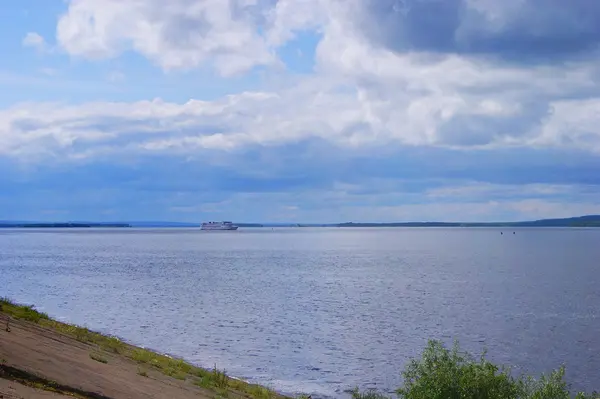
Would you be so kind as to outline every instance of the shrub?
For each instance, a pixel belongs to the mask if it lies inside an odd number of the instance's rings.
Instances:
[[[108,363],[108,360],[102,356],[98,354],[92,353],[89,354],[89,355],[91,359],[92,359],[98,362],[106,364]]]
[[[494,364],[485,359],[485,353],[477,359],[465,352],[461,351],[457,343],[450,349],[446,348],[440,341],[429,341],[420,358],[411,360],[402,373],[403,379],[403,386],[396,391],[400,399],[568,399],[572,397],[569,391],[569,385],[564,381],[565,370],[563,366],[547,375],[543,375],[537,380],[531,377],[513,377],[508,369]],[[353,399],[383,399],[387,397],[373,390],[362,393],[357,389],[351,392]],[[594,392],[590,395],[583,393],[577,393],[575,399],[600,399],[600,395]]]
[[[548,375],[542,375],[538,381],[530,377],[529,377],[520,381],[523,388],[523,398],[530,399],[544,399],[548,398],[555,399],[570,399],[572,396],[569,391],[569,385],[564,381],[565,367],[562,366],[558,369],[553,371]],[[581,392],[575,396],[575,399],[600,399],[600,394],[596,392],[588,395],[588,394]]]
[[[501,369],[486,360],[483,354],[478,362],[466,353],[462,353],[456,342],[452,349],[446,349],[440,341],[429,341],[420,359],[412,359],[402,374],[404,379],[404,386],[397,391],[400,398],[411,399],[507,399],[519,397],[519,385],[510,375],[508,370]]]
[[[215,387],[223,389],[227,388],[229,384],[229,379],[227,375],[226,374],[225,370],[219,370],[215,363],[215,365],[211,373],[211,376]]]

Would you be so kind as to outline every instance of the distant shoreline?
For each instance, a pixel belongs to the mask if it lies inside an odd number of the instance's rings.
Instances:
[[[1,223],[0,228],[97,228],[101,227],[106,228],[120,228],[133,227],[129,224],[123,223],[100,224],[88,223],[13,223]]]
[[[556,219],[545,219],[529,221],[505,222],[381,222],[370,222],[320,223],[234,223],[237,227],[246,228],[305,227],[353,228],[368,227],[451,227],[455,228],[466,227],[504,227],[508,228],[525,227],[600,227],[600,215],[588,215],[584,216]],[[128,228],[199,228],[201,223],[169,222],[108,222],[104,223],[90,222],[28,222],[0,221],[0,228]]]

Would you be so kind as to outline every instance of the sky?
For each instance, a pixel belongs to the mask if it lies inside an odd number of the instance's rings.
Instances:
[[[232,220],[240,222],[453,221],[507,221],[600,214],[600,2],[594,0],[160,0],[4,0],[0,14],[0,220],[71,221],[179,221]]]

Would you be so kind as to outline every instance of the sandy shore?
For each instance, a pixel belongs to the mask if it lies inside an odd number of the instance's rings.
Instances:
[[[268,389],[229,378],[217,370],[205,370],[190,365],[180,360],[174,359],[123,343],[117,339],[103,336],[85,329],[57,322],[28,307],[19,306],[5,300],[0,302],[0,398],[56,398],[65,396],[100,399],[111,398],[229,398],[278,399],[283,397]],[[8,320],[9,332],[5,329]]]

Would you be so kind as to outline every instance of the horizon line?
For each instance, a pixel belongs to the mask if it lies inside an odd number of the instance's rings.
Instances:
[[[537,219],[518,220],[508,221],[441,221],[437,220],[423,221],[386,221],[382,222],[368,221],[323,222],[251,222],[237,221],[233,224],[266,225],[317,225],[321,226],[334,225],[355,224],[359,225],[368,224],[443,224],[488,224],[519,223],[536,222],[554,220],[564,220],[600,217],[600,215],[589,214],[584,215],[565,217],[553,217]],[[114,224],[175,224],[196,225],[200,226],[203,222],[168,221],[162,220],[139,220],[107,221],[76,220],[60,221],[39,221],[11,220],[5,219],[0,221],[0,224],[93,224],[97,225]]]

